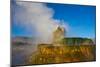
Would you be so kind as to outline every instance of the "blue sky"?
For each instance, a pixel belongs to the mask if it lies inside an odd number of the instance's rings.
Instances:
[[[96,14],[96,7],[95,6],[91,6],[77,5],[72,5],[68,4],[70,5],[60,4],[62,5],[56,4],[48,4],[48,8],[49,7],[53,8],[55,12],[54,17],[55,18],[59,19],[63,19],[65,22],[66,20],[66,22],[69,26],[69,30],[67,34],[67,36],[72,37],[84,37],[91,38],[95,38],[95,30],[96,18],[95,20]]]
[[[68,32],[66,32],[66,36],[69,37],[76,37],[95,38],[95,30],[96,18],[95,20],[96,14],[96,7],[94,6],[89,6],[77,5],[65,4],[67,5],[63,4],[54,4],[54,3],[52,4],[50,3],[45,5],[49,8],[52,8],[54,12],[53,17],[55,19],[63,20],[65,25],[66,23],[68,26]],[[29,36],[33,34],[34,32],[27,30],[26,29],[24,26],[20,25],[17,25],[13,22],[17,22],[16,19],[14,19],[12,18],[12,27],[12,32],[11,30],[12,35],[17,36]],[[11,10],[15,9],[19,10],[14,11],[16,12],[20,10],[21,10],[23,9],[19,9],[18,8],[20,8],[15,4],[13,2],[14,6],[13,4],[13,9]],[[14,12],[13,12],[12,12],[12,16],[13,17],[14,16]]]

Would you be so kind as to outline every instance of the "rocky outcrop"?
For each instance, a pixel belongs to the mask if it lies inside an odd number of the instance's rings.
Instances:
[[[75,62],[88,61],[94,61],[95,59],[95,45],[90,46],[92,45],[83,45],[77,46],[79,45],[74,45],[60,46],[50,46],[50,45],[49,43],[47,47],[47,44],[40,44],[38,47],[38,49],[37,54],[32,54],[28,60],[28,64],[42,64],[57,63],[71,62]]]

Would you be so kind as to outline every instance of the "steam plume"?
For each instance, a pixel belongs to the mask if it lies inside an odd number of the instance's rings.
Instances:
[[[37,41],[39,42],[46,43],[51,43],[52,41],[52,32],[54,31],[61,21],[57,19],[55,19],[53,18],[54,12],[52,8],[48,8],[46,4],[42,3],[38,3],[28,2],[16,2],[17,8],[16,10],[15,8],[15,14],[14,18],[16,19],[17,23],[15,24],[19,25],[23,25],[26,26],[28,30],[33,31],[33,36],[37,37]]]

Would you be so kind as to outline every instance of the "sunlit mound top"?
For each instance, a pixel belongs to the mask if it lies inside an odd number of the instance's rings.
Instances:
[[[59,26],[58,25],[56,29],[53,33],[53,45],[56,46],[60,46],[62,44],[60,44],[62,40],[64,37],[64,32],[65,34],[64,27]]]
[[[58,25],[55,31],[53,32],[60,32],[58,31],[64,32],[65,31],[63,26]]]

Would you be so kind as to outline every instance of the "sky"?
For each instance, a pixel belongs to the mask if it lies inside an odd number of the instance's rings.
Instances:
[[[65,36],[68,37],[76,37],[91,38],[95,38],[95,31],[96,17],[95,19],[96,15],[96,7],[94,6],[77,5],[67,4],[48,3],[41,3],[25,2],[12,2],[11,8],[12,18],[11,26],[12,24],[11,31],[12,36],[40,36],[42,38],[47,38],[47,40],[50,36],[52,32],[50,31],[52,31],[58,26],[56,25],[61,25],[65,27],[66,32]],[[46,33],[48,34],[43,34]]]
[[[96,17],[96,7],[95,6],[91,6],[77,5],[72,5],[68,4],[70,5],[60,4],[62,5],[56,4],[48,4],[48,6],[54,9],[55,13],[54,18],[61,19],[63,19],[67,23],[69,27],[69,31],[67,32],[67,36],[72,37],[84,37],[91,38],[95,38],[95,31]]]

